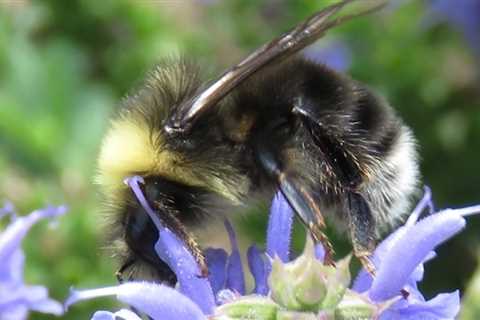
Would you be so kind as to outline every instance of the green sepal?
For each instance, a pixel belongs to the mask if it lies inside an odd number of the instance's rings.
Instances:
[[[365,296],[348,289],[343,296],[343,298],[337,306],[335,310],[335,320],[363,320],[374,319],[376,314],[378,314],[379,308],[377,305],[372,302]]]
[[[318,320],[318,318],[316,314],[309,312],[302,312],[294,311],[282,310],[278,312],[276,320]]]
[[[276,320],[277,314],[279,307],[275,302],[268,298],[261,296],[252,295],[250,296],[243,297],[234,301],[220,306],[216,308],[214,319],[219,320],[236,320],[234,319],[243,320],[249,319],[260,320]]]
[[[343,296],[347,289],[350,283],[351,279],[350,272],[349,268],[351,259],[351,255],[349,255],[336,263],[336,267],[326,266],[325,268],[327,276],[327,292],[325,298],[321,304],[320,309],[334,309],[338,303],[342,300]]]

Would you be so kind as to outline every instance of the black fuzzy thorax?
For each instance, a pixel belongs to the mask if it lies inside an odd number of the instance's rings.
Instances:
[[[235,91],[229,116],[239,119],[247,113],[257,120],[246,138],[247,147],[255,152],[256,141],[263,140],[277,150],[286,170],[296,171],[299,176],[306,177],[305,183],[310,184],[314,179],[315,188],[320,188],[323,194],[340,193],[344,189],[357,188],[368,179],[364,174],[373,170],[376,166],[391,153],[400,132],[401,122],[392,109],[379,97],[366,87],[341,74],[334,71],[323,65],[300,58],[295,58],[259,72]],[[302,121],[292,111],[297,104],[307,109],[318,119],[316,125]],[[253,163],[252,167],[258,167],[258,163]]]

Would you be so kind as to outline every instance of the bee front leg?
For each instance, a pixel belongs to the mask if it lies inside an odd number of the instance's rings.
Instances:
[[[376,244],[375,237],[375,220],[372,214],[369,206],[365,199],[360,194],[353,192],[348,192],[347,199],[348,197],[348,217],[349,229],[353,247],[354,254],[360,261],[365,269],[374,277],[375,272],[375,266],[371,260]]]
[[[123,276],[124,272],[129,268],[135,263],[135,259],[133,258],[129,258],[129,259],[125,261],[122,265],[115,273],[115,275],[119,284],[125,283],[124,282],[125,280]]]

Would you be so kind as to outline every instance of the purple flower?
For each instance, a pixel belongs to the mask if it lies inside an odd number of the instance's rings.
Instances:
[[[281,192],[278,192],[273,199],[270,212],[270,217],[268,225],[267,238],[267,254],[272,258],[278,256],[282,262],[286,262],[290,261],[290,249],[292,226],[293,226],[294,212],[286,200]]]
[[[234,231],[229,222],[225,223],[231,245],[231,254],[222,249],[205,249],[206,261],[210,272],[208,278],[199,277],[199,268],[194,258],[179,239],[165,227],[159,218],[148,205],[138,185],[141,179],[136,177],[128,179],[128,183],[159,230],[159,239],[155,247],[160,258],[164,260],[176,274],[178,279],[178,290],[159,284],[144,282],[131,282],[112,287],[72,292],[65,304],[66,308],[78,301],[106,295],[116,295],[118,299],[153,319],[228,319],[256,314],[261,315],[261,319],[275,319],[279,317],[307,319],[312,316],[327,317],[327,310],[333,310],[341,316],[359,314],[366,318],[377,317],[381,319],[453,319],[459,311],[459,298],[458,291],[438,295],[427,302],[416,286],[423,277],[423,264],[435,256],[433,249],[460,231],[465,225],[464,216],[480,211],[480,206],[438,212],[418,221],[420,214],[428,207],[433,211],[429,189],[404,226],[398,229],[379,245],[372,259],[377,269],[377,276],[373,280],[369,274],[362,270],[355,281],[352,290],[347,288],[349,282],[348,257],[337,264],[337,269],[321,264],[325,252],[321,246],[308,245],[304,253],[294,261],[290,262],[290,236],[294,214],[284,197],[279,192],[274,198],[271,209],[267,233],[267,244],[265,253],[254,245],[250,247],[247,254],[249,268],[255,281],[253,295],[246,295],[244,274]],[[93,315],[93,320],[122,318],[127,319],[139,319],[139,315],[125,308],[115,313],[100,310]]]
[[[208,314],[212,312],[214,301],[213,291],[207,278],[202,277],[200,268],[195,259],[180,239],[172,232],[167,228],[149,205],[140,188],[138,183],[143,183],[143,179],[137,176],[126,179],[126,183],[131,187],[137,198],[153,221],[159,232],[159,239],[155,245],[155,250],[158,255],[176,274],[180,288],[180,292],[186,295],[196,303],[204,313]]]
[[[136,176],[125,180],[159,231],[159,239],[155,246],[155,250],[161,259],[168,264],[178,277],[179,291],[175,290],[164,285],[145,282],[134,282],[121,284],[117,286],[81,291],[73,290],[70,296],[65,303],[65,309],[79,301],[107,295],[116,295],[119,300],[128,304],[153,319],[203,319],[212,314],[215,303],[220,304],[233,300],[245,294],[245,283],[242,264],[234,230],[227,220],[225,224],[231,245],[231,255],[227,254],[225,250],[208,248],[205,252],[206,259],[209,270],[209,278],[203,278],[198,265],[194,258],[179,238],[167,228],[149,205],[138,184],[144,182],[140,177]],[[249,265],[256,283],[255,293],[268,294],[267,279],[270,266],[270,262],[265,254],[254,248],[249,253]],[[290,221],[286,232],[290,232],[293,212],[283,201],[277,206],[274,200],[272,215],[275,219],[285,219]],[[279,256],[288,257],[290,239],[286,244],[275,241],[271,242],[268,251]],[[121,312],[123,316],[129,311],[124,309],[114,313],[102,310],[95,313],[92,319],[114,319]],[[270,231],[277,232],[277,227],[283,227],[279,221],[271,221]],[[138,319],[130,311],[125,319]]]
[[[29,311],[35,311],[57,315],[61,315],[63,311],[61,304],[56,301],[49,298],[47,289],[42,286],[32,286],[24,283],[23,276],[25,257],[21,247],[22,241],[32,226],[42,219],[47,218],[53,218],[63,214],[67,211],[65,207],[49,207],[41,210],[37,210],[24,217],[17,217],[14,212],[13,206],[9,204],[0,210],[0,218],[7,215],[11,215],[11,223],[0,234],[0,319],[10,319],[21,320],[27,318]]]
[[[128,282],[116,286],[80,291],[73,291],[65,303],[67,308],[72,304],[80,301],[103,296],[116,295],[117,299],[131,306],[154,319],[188,319],[196,320],[207,319],[199,305],[192,301],[192,299],[174,289],[164,285],[146,282]],[[132,319],[136,319],[131,312],[129,313],[125,310],[121,310],[113,314],[109,312],[102,311],[95,313],[92,319],[115,319],[114,315],[120,312],[127,315]]]
[[[353,285],[354,291],[365,292],[372,301],[385,301],[399,296],[399,292],[403,289],[408,293],[408,297],[403,297],[382,314],[381,319],[453,319],[460,309],[459,292],[455,291],[451,293],[440,294],[427,302],[417,287],[417,283],[422,280],[424,271],[423,263],[435,257],[434,249],[439,245],[461,231],[466,223],[463,216],[480,211],[480,205],[456,210],[447,209],[431,215],[419,221],[418,217],[425,207],[431,206],[431,192],[427,189],[424,197],[412,214],[405,225],[393,233],[378,246],[372,260],[377,269],[377,275],[374,280],[365,270],[361,271]]]
[[[267,281],[269,273],[271,269],[270,264],[265,255],[253,244],[247,251],[247,255],[248,263],[250,271],[253,276],[255,284],[253,291],[254,294],[267,295],[269,291]]]
[[[429,24],[445,21],[463,33],[467,41],[478,56],[480,56],[480,1],[476,0],[458,0],[454,1],[450,0],[429,0],[430,8],[429,15],[426,17]]]
[[[157,254],[176,274],[179,287],[179,292],[165,285],[143,282],[137,282],[125,283],[117,286],[83,291],[74,291],[64,304],[66,308],[78,301],[105,295],[117,295],[118,299],[134,307],[154,319],[206,319],[205,315],[212,314],[215,304],[214,293],[209,279],[201,276],[201,270],[195,259],[180,239],[170,230],[164,224],[147,202],[140,188],[139,183],[143,183],[143,178],[135,176],[125,181],[131,188],[138,200],[152,220],[159,232],[159,238],[154,247]],[[96,317],[114,317],[114,314],[106,312],[96,313]],[[158,297],[162,297],[160,302]]]

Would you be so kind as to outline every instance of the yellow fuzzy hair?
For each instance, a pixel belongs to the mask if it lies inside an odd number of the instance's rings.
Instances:
[[[126,177],[137,174],[143,174],[156,175],[191,186],[199,186],[208,188],[235,202],[239,202],[238,194],[233,193],[231,183],[214,176],[209,177],[208,184],[190,169],[185,167],[183,159],[181,155],[169,150],[162,150],[162,136],[158,133],[152,133],[144,120],[127,113],[114,121],[103,142],[98,162],[99,173],[96,179],[97,183],[101,185],[103,191],[116,201],[121,200],[117,196],[121,190],[126,188],[123,181]],[[245,177],[237,177],[237,187],[247,188],[247,183]]]

